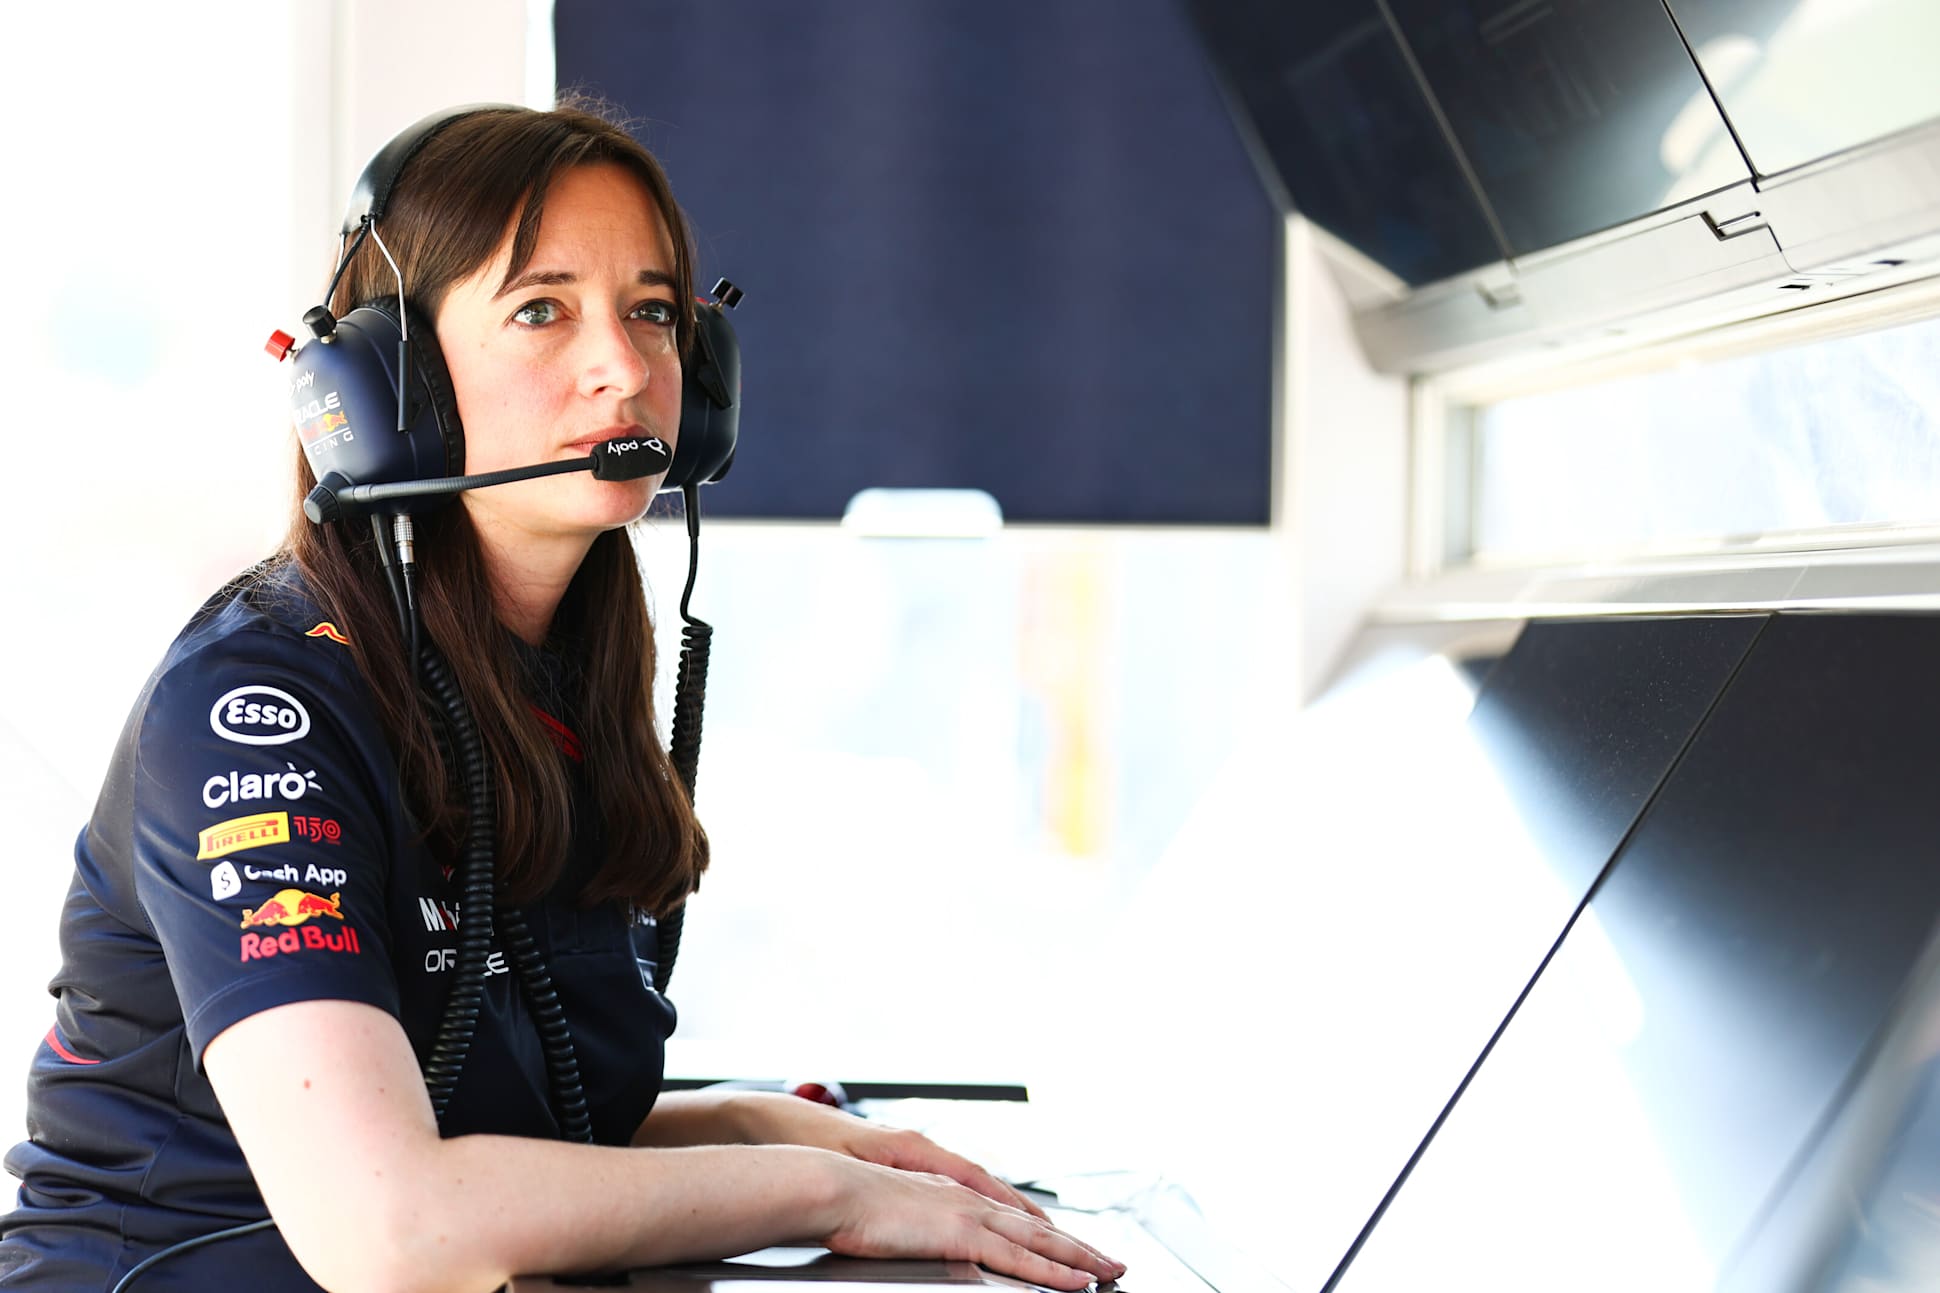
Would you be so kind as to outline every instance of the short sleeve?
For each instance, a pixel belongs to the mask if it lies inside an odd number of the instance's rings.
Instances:
[[[304,999],[363,1001],[397,1015],[400,1001],[387,932],[387,896],[398,832],[392,760],[348,661],[320,658],[336,644],[292,641],[272,631],[234,631],[172,663],[159,675],[140,718],[132,798],[132,860],[136,895],[162,946],[198,1066],[207,1043],[228,1026],[262,1010]]]

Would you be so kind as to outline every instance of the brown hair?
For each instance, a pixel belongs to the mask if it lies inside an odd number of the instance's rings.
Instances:
[[[623,528],[598,535],[555,613],[549,640],[578,665],[578,732],[603,861],[580,901],[620,900],[662,916],[684,901],[708,863],[707,841],[655,729],[653,713],[654,639],[631,539]],[[559,173],[576,166],[614,162],[636,176],[656,203],[674,248],[681,354],[693,335],[691,236],[659,163],[618,125],[578,105],[549,112],[489,108],[448,124],[426,143],[394,188],[379,231],[402,273],[407,300],[422,320],[433,320],[450,286],[487,264],[514,227],[509,278],[522,272],[532,256],[548,190]],[[574,827],[570,775],[562,754],[531,706],[523,667],[496,619],[488,572],[466,508],[454,504],[417,516],[420,608],[425,632],[446,659],[471,709],[495,772],[498,901],[526,904],[547,891],[563,872]],[[465,827],[464,805],[406,662],[407,653],[370,532],[355,522],[313,526],[299,508],[315,479],[300,449],[296,456],[296,510],[284,546],[326,614],[345,630],[396,756],[406,795],[435,853],[454,862]],[[335,314],[398,290],[389,265],[368,239],[347,268],[330,306]]]

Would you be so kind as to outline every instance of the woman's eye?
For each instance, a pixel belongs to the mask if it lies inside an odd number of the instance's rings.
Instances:
[[[672,324],[677,320],[673,304],[662,300],[644,301],[633,310],[631,318],[659,324]]]
[[[548,300],[541,300],[528,303],[520,307],[512,317],[513,321],[528,326],[543,326],[556,321],[559,311],[558,303]]]

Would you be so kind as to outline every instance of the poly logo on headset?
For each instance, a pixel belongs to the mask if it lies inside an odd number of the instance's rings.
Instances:
[[[212,731],[226,740],[249,745],[276,745],[298,740],[310,731],[310,719],[302,704],[286,691],[263,685],[251,685],[235,689],[221,696],[209,712]]]

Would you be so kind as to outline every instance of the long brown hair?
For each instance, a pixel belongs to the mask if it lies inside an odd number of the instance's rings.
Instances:
[[[579,895],[582,902],[620,900],[662,916],[684,901],[708,863],[707,841],[655,729],[653,713],[654,639],[631,539],[623,528],[598,536],[556,611],[549,640],[579,666],[577,734],[598,821],[602,866]],[[693,335],[691,236],[659,163],[618,125],[574,105],[549,112],[510,108],[483,110],[445,126],[415,156],[393,191],[379,231],[401,271],[407,300],[423,320],[433,320],[450,287],[488,263],[513,227],[511,278],[524,270],[533,252],[548,190],[559,173],[576,166],[615,162],[636,175],[658,207],[674,247],[681,354]],[[445,657],[472,710],[495,772],[498,901],[529,903],[555,884],[566,864],[573,827],[571,777],[560,750],[531,706],[524,668],[497,621],[488,572],[467,509],[453,505],[418,516],[419,600],[425,632]],[[418,691],[371,535],[352,522],[313,526],[299,506],[316,481],[301,451],[295,455],[297,504],[284,546],[324,610],[346,634],[391,742],[409,802],[437,855],[453,859],[466,816]],[[330,305],[339,317],[355,305],[396,293],[396,278],[376,248],[367,244],[354,256]]]

